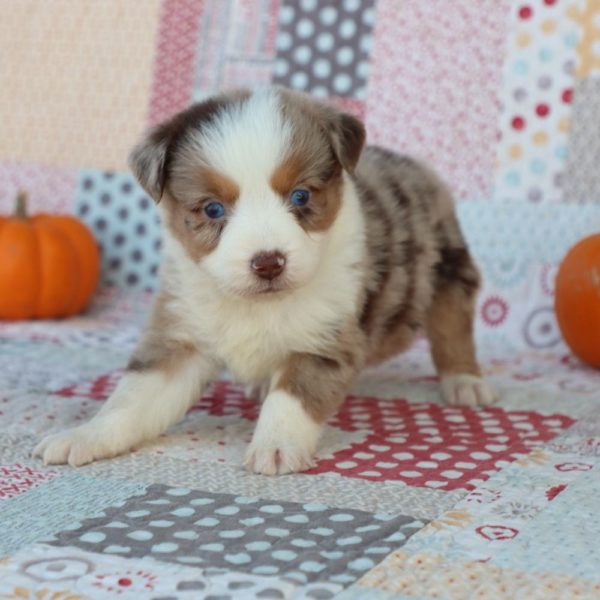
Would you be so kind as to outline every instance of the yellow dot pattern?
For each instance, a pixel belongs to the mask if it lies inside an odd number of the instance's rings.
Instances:
[[[538,131],[533,134],[532,139],[533,143],[537,146],[545,146],[548,142],[549,137],[547,133],[544,131]]]
[[[375,588],[400,595],[404,598],[443,598],[447,600],[462,600],[466,598],[480,598],[484,600],[495,600],[526,597],[531,599],[568,598],[600,598],[600,583],[580,580],[568,576],[551,573],[532,573],[506,569],[490,564],[477,561],[449,561],[440,556],[427,553],[412,554],[404,550],[400,550],[391,554],[381,563],[362,577],[357,584],[366,588]]]
[[[567,16],[579,22],[582,33],[577,49],[578,57],[577,76],[582,78],[600,74],[600,0],[586,0],[584,6],[578,9],[572,6],[569,11]]]

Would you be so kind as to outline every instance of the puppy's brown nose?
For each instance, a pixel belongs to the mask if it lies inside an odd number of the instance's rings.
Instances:
[[[262,279],[272,280],[279,276],[284,270],[286,262],[285,256],[280,252],[268,252],[256,254],[251,261],[251,267],[253,272]]]

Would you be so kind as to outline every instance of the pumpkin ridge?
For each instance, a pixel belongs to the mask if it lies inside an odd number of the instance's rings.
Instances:
[[[55,318],[67,316],[67,310],[74,294],[76,277],[75,271],[77,267],[74,249],[69,243],[68,237],[48,219],[35,220],[38,233],[38,241],[43,242],[43,249],[40,253],[41,280],[40,293],[36,310],[36,316],[44,318]],[[70,293],[67,298],[65,295],[70,289]]]
[[[0,263],[0,318],[9,319],[26,319],[31,317],[35,309],[39,278],[39,266],[36,233],[30,222],[9,217],[0,231],[0,255],[2,259]]]

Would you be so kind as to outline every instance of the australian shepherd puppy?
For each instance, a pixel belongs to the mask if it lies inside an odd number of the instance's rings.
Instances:
[[[481,377],[473,340],[473,314],[479,276],[460,230],[449,191],[436,175],[414,160],[375,146],[364,147],[365,129],[359,120],[299,93],[277,88],[221,94],[191,107],[150,131],[131,154],[130,165],[140,183],[158,204],[164,227],[165,256],[154,310],[116,390],[89,424],[44,439],[33,452],[49,464],[66,463],[76,466],[123,453],[160,434],[184,415],[206,386],[226,368],[234,379],[263,390],[261,412],[244,462],[251,472],[266,474],[297,472],[310,468],[323,425],[341,403],[360,369],[406,350],[418,329],[425,329],[446,402],[453,405],[486,405],[495,397]]]

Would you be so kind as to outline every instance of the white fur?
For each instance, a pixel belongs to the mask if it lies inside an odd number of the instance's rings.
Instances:
[[[202,261],[203,267],[225,292],[244,296],[256,289],[259,283],[249,267],[252,256],[264,252],[279,251],[285,255],[287,262],[283,276],[284,285],[292,289],[305,284],[314,276],[324,246],[327,242],[326,234],[306,234],[294,217],[265,181],[264,188],[248,194],[242,189],[241,196],[219,242],[219,246]]]
[[[201,157],[205,157],[206,163],[236,182],[240,191],[233,213],[229,218],[217,248],[202,261],[202,267],[225,293],[247,295],[257,290],[263,282],[259,282],[249,268],[252,257],[259,253],[277,251],[282,252],[288,261],[281,282],[287,287],[294,288],[306,284],[314,275],[327,238],[326,234],[306,234],[282,198],[271,187],[270,180],[275,168],[289,152],[292,136],[290,125],[282,119],[279,98],[275,90],[258,90],[246,103],[223,112],[202,130],[191,133],[180,160],[183,172],[198,163]]]
[[[133,372],[126,373],[109,399],[91,421],[74,429],[46,437],[34,450],[34,456],[41,456],[46,464],[68,463],[73,466],[78,466],[100,459],[111,457],[129,450],[146,440],[153,439],[182,417],[199,395],[203,386],[216,374],[214,368],[200,359],[196,356],[182,364],[174,373],[167,375],[160,372],[137,373]]]
[[[186,253],[177,239],[165,231],[165,251],[170,268],[164,285],[175,297],[173,311],[184,319],[182,329],[193,334],[211,354],[222,362],[237,380],[253,384],[269,379],[289,353],[317,351],[322,345],[324,335],[356,313],[358,298],[362,286],[360,266],[365,258],[365,225],[358,197],[350,177],[344,175],[342,204],[336,219],[328,231],[318,234],[305,232],[269,185],[271,174],[289,149],[291,134],[289,125],[282,120],[278,95],[272,90],[257,91],[249,101],[232,111],[225,111],[202,132],[202,150],[210,164],[233,179],[239,185],[240,195],[217,248],[197,264]],[[248,266],[255,253],[278,250],[288,255],[284,277],[289,289],[272,294],[248,295],[257,283]],[[188,156],[189,161],[198,160],[198,156]]]
[[[356,192],[349,178],[345,176],[342,204],[336,220],[330,229],[323,237],[323,246],[312,278],[303,285],[292,290],[257,297],[237,295],[227,291],[224,286],[216,286],[213,274],[204,266],[207,259],[196,265],[187,255],[179,242],[165,231],[165,252],[171,265],[163,283],[176,299],[172,301],[172,310],[183,319],[182,329],[202,341],[203,346],[226,366],[237,380],[249,383],[256,383],[269,378],[290,352],[315,352],[322,344],[325,333],[355,314],[360,290],[362,285],[360,265],[364,259],[364,222]],[[301,230],[305,248],[312,243],[310,236]],[[220,246],[213,254],[219,254]]]
[[[441,376],[441,383],[442,395],[446,403],[450,405],[456,405],[474,407],[482,405],[488,405],[494,403],[496,399],[495,393],[486,381],[481,377],[469,374],[454,374]]]
[[[283,390],[274,390],[268,394],[262,407],[252,440],[248,449],[245,463],[248,469],[254,472],[269,475],[282,474],[307,470],[313,466],[313,457],[323,427],[315,422],[304,410],[299,399]]]
[[[292,134],[290,125],[282,119],[279,95],[272,89],[256,90],[245,103],[221,112],[207,125],[202,128],[201,134],[193,132],[188,140],[189,153],[183,156],[193,167],[197,166],[200,155],[206,157],[207,165],[228,176],[235,181],[245,193],[250,194],[262,191],[267,184],[275,167],[288,152]]]

